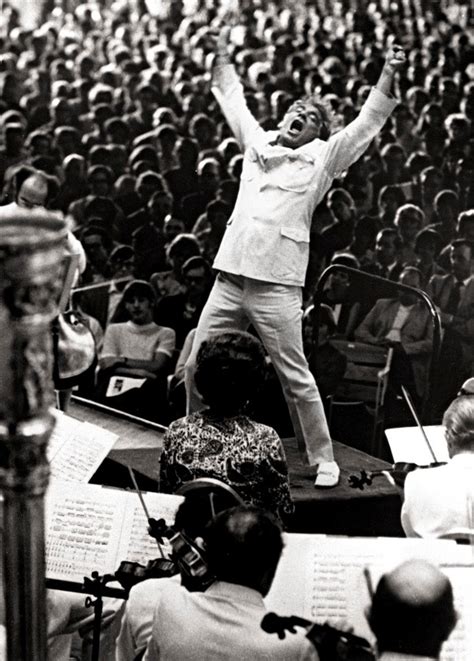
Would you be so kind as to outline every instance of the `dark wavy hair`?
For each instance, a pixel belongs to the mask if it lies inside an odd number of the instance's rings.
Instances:
[[[262,345],[259,340],[247,332],[239,331],[226,331],[211,337],[202,343],[197,355],[195,378],[196,386],[204,401],[213,411],[225,416],[232,416],[242,412],[248,402],[252,400],[263,382],[265,371],[265,354]]]

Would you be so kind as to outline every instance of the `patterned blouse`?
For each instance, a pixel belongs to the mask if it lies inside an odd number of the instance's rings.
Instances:
[[[162,491],[173,492],[186,482],[196,478],[207,477],[219,479],[235,489],[246,502],[263,508],[282,518],[292,513],[293,507],[290,494],[288,472],[283,446],[275,430],[265,425],[257,423],[242,415],[225,419],[215,417],[207,411],[187,416],[172,422],[164,437],[160,474]]]

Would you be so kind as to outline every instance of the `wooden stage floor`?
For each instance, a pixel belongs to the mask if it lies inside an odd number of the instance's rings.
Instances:
[[[295,504],[295,512],[289,528],[293,532],[372,536],[403,536],[400,521],[401,498],[398,489],[394,487],[383,477],[375,477],[372,485],[360,490],[349,487],[349,476],[362,470],[375,471],[388,468],[389,464],[345,444],[334,442],[335,457],[341,468],[341,478],[338,486],[331,489],[314,489],[314,470],[301,462],[294,437],[283,440],[289,467],[291,493]],[[118,440],[107,458],[97,472],[92,482],[127,488],[131,487],[129,476],[125,466],[129,465],[141,474],[139,482],[141,489],[158,490],[159,464],[164,428],[137,419],[133,420],[118,415],[110,409],[88,405],[73,399],[67,413],[72,416],[97,425],[117,434]]]

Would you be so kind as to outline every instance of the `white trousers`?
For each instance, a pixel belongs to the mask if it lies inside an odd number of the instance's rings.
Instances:
[[[333,460],[333,448],[326,419],[319,392],[304,355],[302,333],[302,291],[300,287],[268,283],[220,272],[200,317],[193,344],[193,348],[185,367],[185,376],[188,413],[202,409],[203,405],[194,383],[194,376],[196,357],[201,342],[214,333],[230,330],[246,330],[252,323],[269,355],[280,380],[288,407],[300,451],[305,453],[307,462],[311,465]]]

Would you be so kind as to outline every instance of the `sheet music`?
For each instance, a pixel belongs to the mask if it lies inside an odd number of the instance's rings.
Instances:
[[[354,596],[360,594],[361,587],[354,584],[355,580],[361,577],[364,566],[375,566],[382,563],[394,566],[407,558],[416,557],[426,558],[438,564],[450,557],[458,557],[457,545],[451,540],[435,540],[392,538],[346,538],[328,537],[319,541],[313,548],[311,563],[311,574],[308,578],[310,589],[306,591],[307,597],[304,608],[305,616],[309,619],[333,624],[342,619],[352,622],[354,617],[353,605],[358,606]],[[361,588],[367,593],[367,588],[364,583]],[[465,552],[461,551],[462,557],[466,557]]]
[[[147,533],[148,524],[135,492],[104,488],[98,485],[83,484],[55,481],[49,487],[46,499],[46,564],[48,577],[81,582],[95,570],[102,574],[115,572],[121,561],[126,559],[143,562],[160,556],[156,543]],[[169,524],[173,523],[176,511],[183,498],[166,494],[144,494],[150,501],[150,513],[159,513]]]
[[[93,476],[97,469],[108,454],[117,440],[117,435],[90,423],[79,421],[59,411],[54,410],[56,424],[49,441],[47,454],[50,465],[51,476],[58,479],[77,482],[87,482]]]
[[[306,567],[312,552],[320,539],[324,539],[326,535],[290,533],[283,533],[284,547],[270,591],[264,600],[267,610],[285,616],[298,615],[302,617],[304,613],[304,596],[308,588]]]
[[[297,615],[320,623],[327,622],[334,625],[342,618],[352,623],[354,616],[357,624],[360,619],[354,595],[359,595],[361,590],[368,596],[365,582],[361,582],[362,573],[365,566],[388,561],[393,566],[408,557],[423,557],[439,564],[449,558],[452,562],[469,563],[472,557],[467,546],[458,546],[453,540],[432,540],[397,538],[351,538],[321,535],[285,534],[285,546],[271,590],[265,600],[268,609],[282,615]]]
[[[409,427],[386,429],[385,434],[388,441],[394,462],[408,462],[415,463],[419,465],[426,465],[433,462],[433,458],[418,427]],[[444,427],[440,425],[433,425],[424,427],[425,432],[429,440],[437,461],[446,462],[450,459],[444,434]]]
[[[142,563],[160,557],[157,543],[147,532],[148,524],[146,516],[136,492],[129,492],[133,499],[130,506],[125,513],[122,531],[122,542],[119,552],[119,557],[123,560]],[[167,494],[145,493],[143,497],[151,517],[158,519],[163,518],[170,526],[174,521],[177,509],[184,498]],[[162,547],[166,556],[171,549],[168,541],[164,540]]]
[[[474,567],[450,567],[446,566],[441,569],[449,577],[453,587],[455,608],[459,617],[458,621],[454,630],[449,638],[443,646],[440,657],[441,661],[471,661],[474,657]]]
[[[82,583],[84,576],[89,576],[95,569],[101,574],[113,572],[116,568],[116,554],[122,526],[124,500],[121,493],[102,488],[97,485],[78,485],[74,483],[58,481],[50,484],[45,502],[46,538],[46,569],[48,577],[76,581]]]

